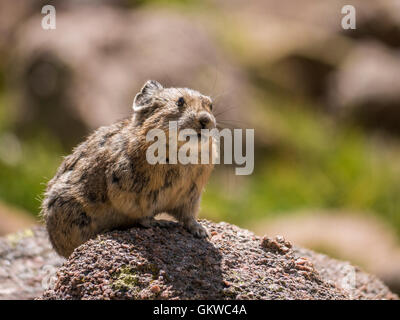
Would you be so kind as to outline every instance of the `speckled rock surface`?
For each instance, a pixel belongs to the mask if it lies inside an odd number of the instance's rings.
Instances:
[[[49,286],[57,270],[65,260],[57,255],[52,248],[48,240],[47,234],[44,228],[40,226],[28,229],[0,238],[0,300],[8,299],[33,299],[41,295],[45,289]]]
[[[125,231],[116,231],[101,235],[77,248],[64,265],[59,269],[56,280],[52,287],[45,291],[41,299],[397,299],[381,281],[344,262],[337,261],[308,250],[293,247],[291,243],[281,237],[271,238],[261,238],[248,231],[226,223],[215,224],[202,219],[201,223],[211,232],[211,240],[196,239],[173,221],[168,228],[155,228],[149,229],[135,228]]]

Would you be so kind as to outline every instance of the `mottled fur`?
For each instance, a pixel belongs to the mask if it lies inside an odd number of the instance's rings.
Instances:
[[[146,142],[146,134],[150,129],[159,128],[167,132],[169,121],[178,121],[178,129],[191,128],[198,130],[202,128],[201,119],[207,116],[206,127],[211,128],[215,127],[215,119],[211,112],[211,99],[187,88],[163,88],[157,81],[148,81],[135,98],[133,118],[124,120],[107,127],[102,127],[89,136],[86,141],[76,147],[73,153],[65,158],[53,179],[49,182],[42,205],[42,212],[53,248],[61,255],[68,257],[77,246],[98,234],[112,229],[125,228],[140,224],[147,227],[159,223],[153,217],[159,213],[166,212],[173,216],[179,221],[193,234],[200,237],[206,236],[207,232],[196,220],[201,194],[212,170],[213,165],[149,164],[146,160],[146,151],[151,142]],[[180,106],[177,102],[182,96],[186,104]]]

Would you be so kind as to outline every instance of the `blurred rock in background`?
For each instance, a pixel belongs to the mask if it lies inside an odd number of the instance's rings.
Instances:
[[[344,114],[361,123],[399,134],[399,119],[400,99],[398,85],[399,54],[396,50],[400,45],[400,6],[397,0],[377,1],[351,1],[357,12],[356,30],[343,30],[340,23],[342,18],[341,9],[348,2],[340,0],[321,2],[310,0],[297,1],[295,7],[291,1],[257,1],[244,5],[245,1],[239,0],[233,1],[215,0],[237,28],[240,36],[232,40],[241,50],[237,50],[243,63],[251,70],[251,75],[261,86],[314,101],[317,107],[331,111],[335,114],[343,115],[342,108],[353,110]]]
[[[331,101],[331,105],[339,113],[350,116],[364,124],[373,127],[383,129],[399,134],[400,130],[400,53],[394,51],[377,42],[370,42],[368,43],[361,43],[356,46],[346,58],[340,68],[335,74],[332,80],[332,87],[329,93]]]
[[[357,8],[357,30],[343,30],[341,26],[341,9],[346,1],[339,0],[321,3],[310,0],[302,0],[294,7],[290,1],[255,1],[247,5],[242,0],[230,1],[216,0],[212,2],[216,9],[216,14],[205,14],[202,10],[182,13],[178,10],[155,7],[123,10],[135,5],[135,1],[86,1],[78,6],[74,1],[67,3],[56,0],[58,26],[56,31],[45,32],[39,27],[42,16],[39,11],[44,2],[27,2],[16,7],[2,3],[4,19],[0,27],[0,32],[8,45],[0,45],[0,51],[7,56],[7,81],[18,94],[19,115],[18,120],[19,128],[28,133],[32,124],[47,127],[64,141],[71,140],[71,145],[92,129],[128,115],[134,94],[146,79],[153,78],[171,86],[191,86],[216,97],[221,107],[229,110],[224,117],[232,122],[248,124],[251,120],[242,106],[251,107],[252,84],[266,91],[309,98],[315,107],[330,110],[335,114],[351,116],[357,121],[368,124],[378,123],[377,127],[397,132],[397,112],[399,100],[397,87],[383,85],[396,82],[392,75],[396,73],[397,54],[391,51],[398,46],[400,35],[400,18],[393,8],[397,6],[396,1],[356,1],[352,4]],[[372,46],[363,44],[365,40],[374,40],[377,44]],[[380,75],[376,75],[367,70],[376,70]],[[364,82],[354,83],[361,76]],[[355,111],[342,113],[343,108]],[[392,72],[378,72],[387,68]]]
[[[39,27],[41,16],[36,15],[24,23],[15,36],[16,46],[9,63],[15,73],[13,83],[14,89],[22,95],[19,107],[19,126],[28,131],[31,124],[47,127],[63,140],[75,142],[89,131],[130,115],[133,98],[146,80],[154,78],[166,86],[177,86],[192,87],[212,96],[217,100],[217,108],[229,109],[225,116],[231,120],[238,113],[239,107],[245,104],[248,93],[246,89],[247,82],[245,74],[231,62],[227,53],[217,47],[214,40],[196,18],[184,17],[170,10],[154,10],[121,11],[105,6],[99,6],[87,8],[79,6],[57,14],[58,28],[51,32],[45,32]]]
[[[29,228],[38,223],[37,219],[20,209],[14,208],[1,202],[0,203],[0,237],[7,234],[16,232],[23,229]]]

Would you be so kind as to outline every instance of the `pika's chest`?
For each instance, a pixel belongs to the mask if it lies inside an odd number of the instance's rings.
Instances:
[[[202,189],[205,183],[204,175],[209,175],[205,172],[203,167],[179,167],[171,166],[166,168],[162,174],[158,174],[159,182],[158,180],[154,188],[148,192],[148,199],[154,211],[161,211],[171,209],[175,207],[180,203],[183,203],[198,196]]]

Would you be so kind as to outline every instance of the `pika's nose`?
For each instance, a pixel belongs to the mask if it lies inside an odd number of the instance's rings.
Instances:
[[[212,127],[213,125],[213,121],[208,113],[204,112],[203,112],[199,114],[198,120],[201,126],[201,129],[208,129]]]

